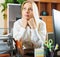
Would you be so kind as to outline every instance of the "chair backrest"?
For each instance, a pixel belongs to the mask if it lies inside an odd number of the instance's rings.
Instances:
[[[8,14],[7,15],[8,27],[9,28],[8,33],[10,33],[12,28],[13,28],[13,26],[14,22],[20,18],[21,18],[21,4],[12,4],[8,3],[7,6],[7,12]]]
[[[53,21],[54,33],[55,43],[58,43],[60,46],[60,11],[59,11],[55,9],[53,9]]]

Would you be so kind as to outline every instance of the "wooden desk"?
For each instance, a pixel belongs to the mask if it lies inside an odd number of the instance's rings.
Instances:
[[[0,57],[10,57],[10,54],[0,54]]]
[[[24,52],[24,57],[34,57],[34,49],[25,49]]]

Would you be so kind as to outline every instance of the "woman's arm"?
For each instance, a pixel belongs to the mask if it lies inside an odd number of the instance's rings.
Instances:
[[[31,29],[31,39],[35,46],[35,47],[39,47],[44,44],[46,37],[46,24],[43,22],[39,23],[39,24],[38,28],[34,29]]]
[[[15,38],[15,40],[20,40],[23,36],[26,30],[26,29],[20,26],[20,24],[19,24],[16,22],[15,21],[13,28],[13,38]]]

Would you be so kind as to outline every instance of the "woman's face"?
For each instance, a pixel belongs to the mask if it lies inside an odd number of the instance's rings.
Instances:
[[[22,9],[22,18],[29,20],[31,18],[33,18],[33,13],[32,4],[30,3],[25,3]]]

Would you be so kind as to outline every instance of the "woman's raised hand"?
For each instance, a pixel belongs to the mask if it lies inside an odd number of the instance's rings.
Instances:
[[[31,29],[35,29],[36,27],[36,23],[34,19],[35,18],[32,18],[28,20],[28,23]]]
[[[22,21],[21,26],[25,28],[27,27],[27,20],[26,19],[22,19]]]

